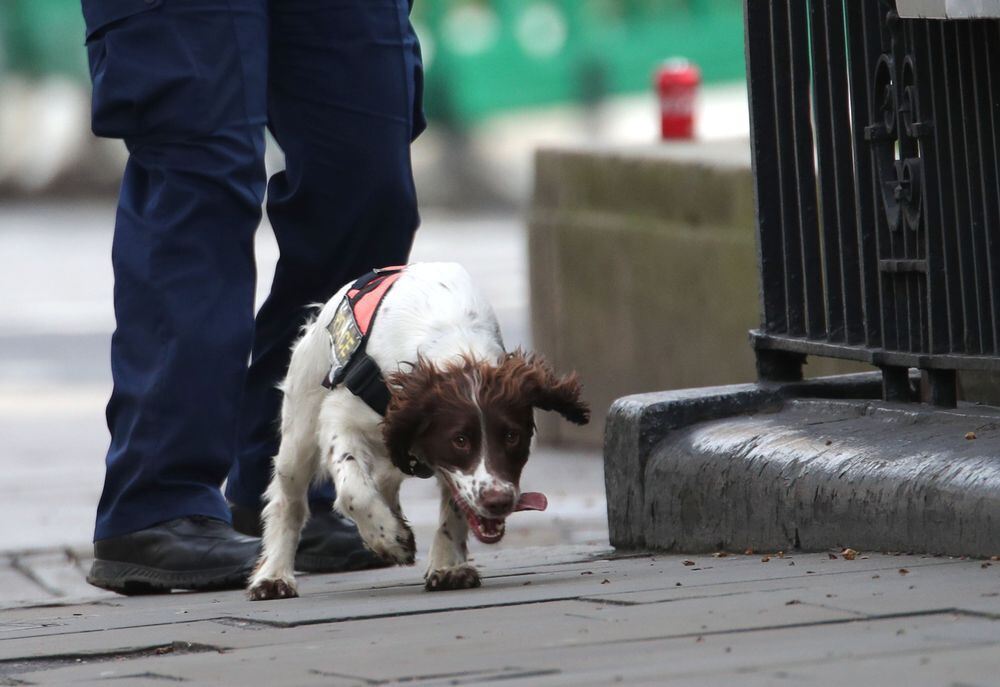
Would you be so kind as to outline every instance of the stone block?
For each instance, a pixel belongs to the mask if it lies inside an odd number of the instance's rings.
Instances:
[[[529,221],[529,256],[534,346],[560,370],[577,369],[583,378],[595,421],[585,430],[564,427],[556,418],[539,417],[541,440],[550,442],[579,441],[600,445],[606,411],[614,399],[629,393],[750,382],[756,378],[753,352],[747,342],[747,331],[758,325],[759,300],[754,237],[753,189],[747,140],[710,143],[676,144],[631,148],[596,148],[540,151],[537,156],[535,189]],[[865,369],[853,363],[822,361],[808,367],[816,375]]]

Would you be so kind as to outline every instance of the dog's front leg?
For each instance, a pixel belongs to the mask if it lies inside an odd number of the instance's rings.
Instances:
[[[392,504],[387,501],[374,474],[371,455],[364,440],[352,441],[351,437],[345,437],[336,454],[330,456],[330,469],[335,485],[337,497],[334,505],[338,511],[355,522],[366,545],[377,555],[401,565],[412,565],[415,560],[415,542],[413,532],[398,509],[398,503]]]
[[[450,490],[442,483],[439,527],[431,547],[429,568],[425,574],[425,590],[430,591],[439,591],[471,588],[481,586],[480,577],[475,567],[468,563],[468,549],[467,545],[468,527],[466,519],[452,499]]]
[[[294,560],[302,528],[308,515],[307,493],[309,484],[318,467],[315,423],[311,420],[317,400],[303,410],[304,405],[295,395],[288,395],[284,401],[282,436],[279,451],[274,461],[275,471],[265,495],[267,503],[263,512],[263,532],[261,556],[248,584],[248,595],[251,600],[262,600],[286,598],[298,596],[294,575]]]

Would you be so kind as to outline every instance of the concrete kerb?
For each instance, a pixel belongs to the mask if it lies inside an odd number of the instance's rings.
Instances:
[[[879,403],[881,374],[862,373],[783,384],[750,384],[637,395],[620,399],[611,407],[605,440],[605,473],[611,543],[619,549],[652,549],[693,552],[730,549],[817,551],[839,546],[958,555],[988,556],[1000,553],[1000,532],[992,524],[1000,519],[1000,466],[989,451],[1000,447],[1000,415],[994,409],[972,406],[945,413],[918,406]]]

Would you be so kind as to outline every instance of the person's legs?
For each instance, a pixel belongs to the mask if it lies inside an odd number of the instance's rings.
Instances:
[[[241,416],[241,443],[237,461],[228,479],[228,500],[247,509],[259,510],[278,444],[277,424],[282,396],[276,387],[286,371],[291,347],[313,303],[325,302],[346,282],[376,267],[405,263],[419,221],[408,146],[424,127],[420,103],[422,77],[418,44],[409,22],[407,0],[283,0],[271,3],[270,67],[268,105],[271,129],[286,155],[286,170],[270,178],[267,210],[281,251],[270,295],[257,316],[253,353]],[[333,491],[326,486],[310,494],[315,512],[331,508]]]
[[[230,513],[219,490],[235,456],[240,402],[253,333],[253,237],[264,192],[263,129],[266,119],[267,20],[265,0],[228,1],[83,0],[94,89],[93,128],[98,135],[125,139],[130,154],[121,189],[113,246],[117,327],[112,343],[113,393],[106,412],[111,438],[105,484],[97,515],[95,541],[118,538],[179,517],[200,515],[227,522]]]

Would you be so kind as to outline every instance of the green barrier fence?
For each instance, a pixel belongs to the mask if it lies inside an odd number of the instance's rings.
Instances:
[[[660,61],[671,56],[684,56],[698,63],[707,82],[741,79],[744,75],[741,0],[416,0],[413,17],[425,49],[428,114],[433,117],[463,124],[509,109],[553,103],[594,101],[607,94],[634,92],[650,88],[652,72]],[[58,73],[86,79],[86,56],[82,45],[84,32],[79,0],[0,0],[0,69],[32,76]]]
[[[667,57],[683,56],[699,64],[706,82],[744,79],[742,2],[736,0],[425,0],[418,0],[413,16],[424,43],[428,66],[428,113],[467,122],[509,108],[561,102],[586,102],[607,94],[649,90],[655,67]]]
[[[57,73],[85,79],[87,73],[85,51],[83,47],[84,27],[79,0],[0,0],[0,66],[8,71],[33,77]]]

